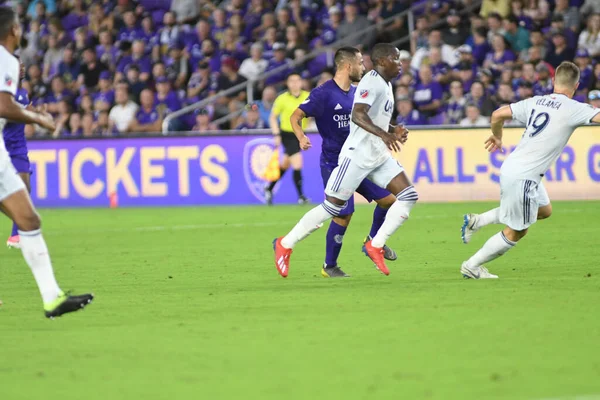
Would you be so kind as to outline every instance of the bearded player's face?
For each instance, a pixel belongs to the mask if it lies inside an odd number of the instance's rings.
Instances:
[[[357,53],[359,54],[356,54],[355,59],[352,63],[351,65],[350,78],[352,82],[356,82],[360,81],[364,73],[365,69],[363,57],[361,53]]]

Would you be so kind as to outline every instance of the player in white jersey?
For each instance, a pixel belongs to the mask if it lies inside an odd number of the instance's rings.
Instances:
[[[525,131],[519,144],[504,162],[501,168],[500,180],[501,194],[500,207],[479,215],[469,214],[465,216],[462,233],[464,243],[468,243],[473,233],[485,225],[500,223],[507,225],[504,230],[491,237],[478,252],[462,264],[461,271],[464,277],[478,279],[497,278],[482,265],[499,257],[515,246],[517,242],[525,236],[530,225],[541,219],[549,217],[552,211],[550,201],[541,181],[545,173],[561,154],[573,132],[579,126],[591,123],[600,123],[600,109],[571,99],[579,86],[580,72],[577,66],[570,62],[563,62],[556,70],[554,81],[554,92],[549,95],[533,97],[498,109],[492,115],[491,122],[492,135],[484,144],[489,153],[502,149],[502,133],[504,121],[514,119],[526,125]]]
[[[339,163],[330,176],[325,191],[326,197],[324,202],[304,215],[295,227],[286,236],[274,239],[275,264],[280,276],[287,277],[289,270],[289,262],[293,247],[328,220],[339,214],[362,181],[366,178],[395,195],[397,199],[389,209],[384,222],[373,239],[365,242],[365,252],[381,272],[388,276],[389,272],[384,259],[384,246],[388,238],[408,219],[410,211],[418,199],[418,195],[401,166],[393,157],[390,151],[400,151],[400,144],[406,143],[408,132],[404,127],[390,126],[394,103],[394,95],[390,81],[399,75],[401,68],[399,49],[390,44],[376,44],[370,54],[375,68],[361,79],[356,90],[350,125],[350,133],[340,152]]]
[[[24,183],[13,166],[3,141],[0,135],[0,210],[18,225],[22,253],[34,276],[42,297],[46,317],[53,318],[63,314],[81,309],[94,299],[91,294],[76,296],[67,295],[59,287],[55,279],[47,247],[40,230],[41,224],[39,216],[34,208]],[[10,7],[2,6],[0,10],[0,129],[4,128],[6,121],[28,124],[37,124],[51,131],[55,130],[55,124],[50,114],[45,111],[33,111],[22,108],[15,100],[15,96],[19,82],[20,64],[13,54],[20,44],[22,33],[17,15]]]

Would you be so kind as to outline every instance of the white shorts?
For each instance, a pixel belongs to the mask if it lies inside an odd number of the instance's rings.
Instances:
[[[392,179],[403,172],[404,168],[390,155],[388,159],[380,165],[373,168],[365,168],[358,165],[348,157],[341,157],[338,165],[333,171],[326,185],[325,194],[341,200],[346,200],[350,199],[363,180],[367,178],[378,186],[386,188]]]
[[[19,176],[16,170],[12,164],[7,153],[0,151],[0,202],[18,191],[26,189],[24,182]]]
[[[547,192],[543,184],[530,180],[509,178],[501,176],[500,181],[501,192],[500,209],[500,222],[517,231],[525,230],[530,226],[537,221],[538,207],[550,204],[550,200]]]

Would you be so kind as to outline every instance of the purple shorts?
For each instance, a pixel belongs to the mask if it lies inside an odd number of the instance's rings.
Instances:
[[[363,196],[368,202],[385,198],[390,194],[390,192],[378,186],[369,180],[368,179],[364,179],[356,190],[356,192]],[[324,187],[326,187],[329,178],[335,167],[331,167],[321,164],[321,173]],[[342,210],[339,215],[342,216],[353,214],[355,209],[354,202],[354,198],[351,196],[346,205]]]
[[[32,173],[31,169],[31,165],[29,159],[27,155],[14,155],[16,156],[11,156],[11,161],[18,173],[26,173],[30,174]]]

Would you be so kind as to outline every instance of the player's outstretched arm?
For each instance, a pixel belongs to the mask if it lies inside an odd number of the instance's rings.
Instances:
[[[591,123],[593,123],[600,124],[600,109],[596,109],[598,110],[598,113],[591,119]]]
[[[19,104],[15,101],[14,97],[11,93],[5,92],[0,92],[0,118],[15,122],[27,124],[36,124],[51,131],[54,131],[55,127],[54,121],[51,115],[44,110],[40,112],[33,111],[29,109],[21,108]]]
[[[485,147],[489,152],[493,152],[497,150],[503,152],[502,145],[503,129],[504,121],[512,119],[512,111],[510,106],[503,106],[492,113],[491,120],[491,125],[492,135],[487,139],[485,143]]]
[[[399,140],[395,135],[388,132],[375,125],[367,113],[371,107],[367,104],[355,103],[352,113],[352,122],[368,132],[381,138],[389,149],[393,151],[400,151]]]
[[[302,120],[307,117],[303,110],[298,107],[291,116],[290,121],[293,131],[299,142],[302,150],[308,150],[312,145],[309,138],[306,135],[302,128]]]

